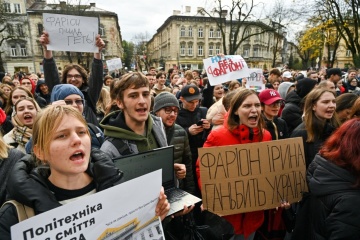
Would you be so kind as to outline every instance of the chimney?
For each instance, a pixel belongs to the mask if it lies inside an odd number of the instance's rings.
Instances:
[[[197,7],[197,13],[198,13],[202,15],[204,15],[204,8],[202,7]]]
[[[228,10],[221,10],[221,17],[225,18],[227,16],[228,12]]]
[[[96,7],[96,3],[90,3],[90,7]]]
[[[191,6],[185,6],[185,11],[186,13],[190,13],[191,11]]]
[[[173,10],[173,15],[180,15],[181,13],[181,11],[179,10]]]
[[[66,8],[66,1],[60,1],[60,8]]]

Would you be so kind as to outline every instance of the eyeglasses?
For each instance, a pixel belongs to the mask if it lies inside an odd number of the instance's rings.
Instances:
[[[177,115],[179,111],[179,109],[177,107],[173,108],[169,107],[165,107],[167,108],[164,108],[165,113],[167,114],[171,114],[173,111],[175,115]]]
[[[73,105],[74,101],[75,103],[75,104],[79,106],[84,105],[84,100],[80,99],[76,100],[64,100],[67,106],[68,105]]]
[[[269,106],[274,107],[278,107],[282,105],[283,103],[283,101],[277,101],[271,104],[269,104]]]
[[[67,74],[66,78],[67,76],[67,79],[72,79],[73,78],[78,79],[82,78],[82,75],[78,74],[70,75],[72,74]]]

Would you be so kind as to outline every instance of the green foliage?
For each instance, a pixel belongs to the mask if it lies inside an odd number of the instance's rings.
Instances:
[[[132,60],[134,56],[134,43],[130,42],[128,42],[125,40],[122,41],[123,53],[122,62],[124,67],[128,67],[126,68],[130,69]]]

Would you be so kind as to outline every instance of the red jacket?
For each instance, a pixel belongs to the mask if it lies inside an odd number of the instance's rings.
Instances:
[[[218,128],[211,131],[203,147],[223,146],[230,145],[243,144],[255,142],[259,142],[259,132],[257,128],[251,129],[244,125],[240,125],[235,129],[231,131],[224,126]],[[233,226],[236,234],[244,234],[246,238],[250,234],[258,229],[262,224],[264,220],[264,211],[257,211],[253,212],[223,216],[226,220],[230,222]],[[196,163],[196,171],[198,182],[199,187],[201,190],[201,184],[199,164],[199,158]],[[271,134],[266,130],[264,130],[263,139],[262,141],[271,141],[272,139]],[[253,139],[250,139],[250,131],[253,131]]]

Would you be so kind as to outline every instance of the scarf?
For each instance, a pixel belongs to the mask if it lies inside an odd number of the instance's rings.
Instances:
[[[32,135],[32,129],[22,124],[15,112],[12,117],[12,122],[14,127],[12,132],[13,134],[12,138],[13,138],[15,142],[23,146],[28,142]]]

